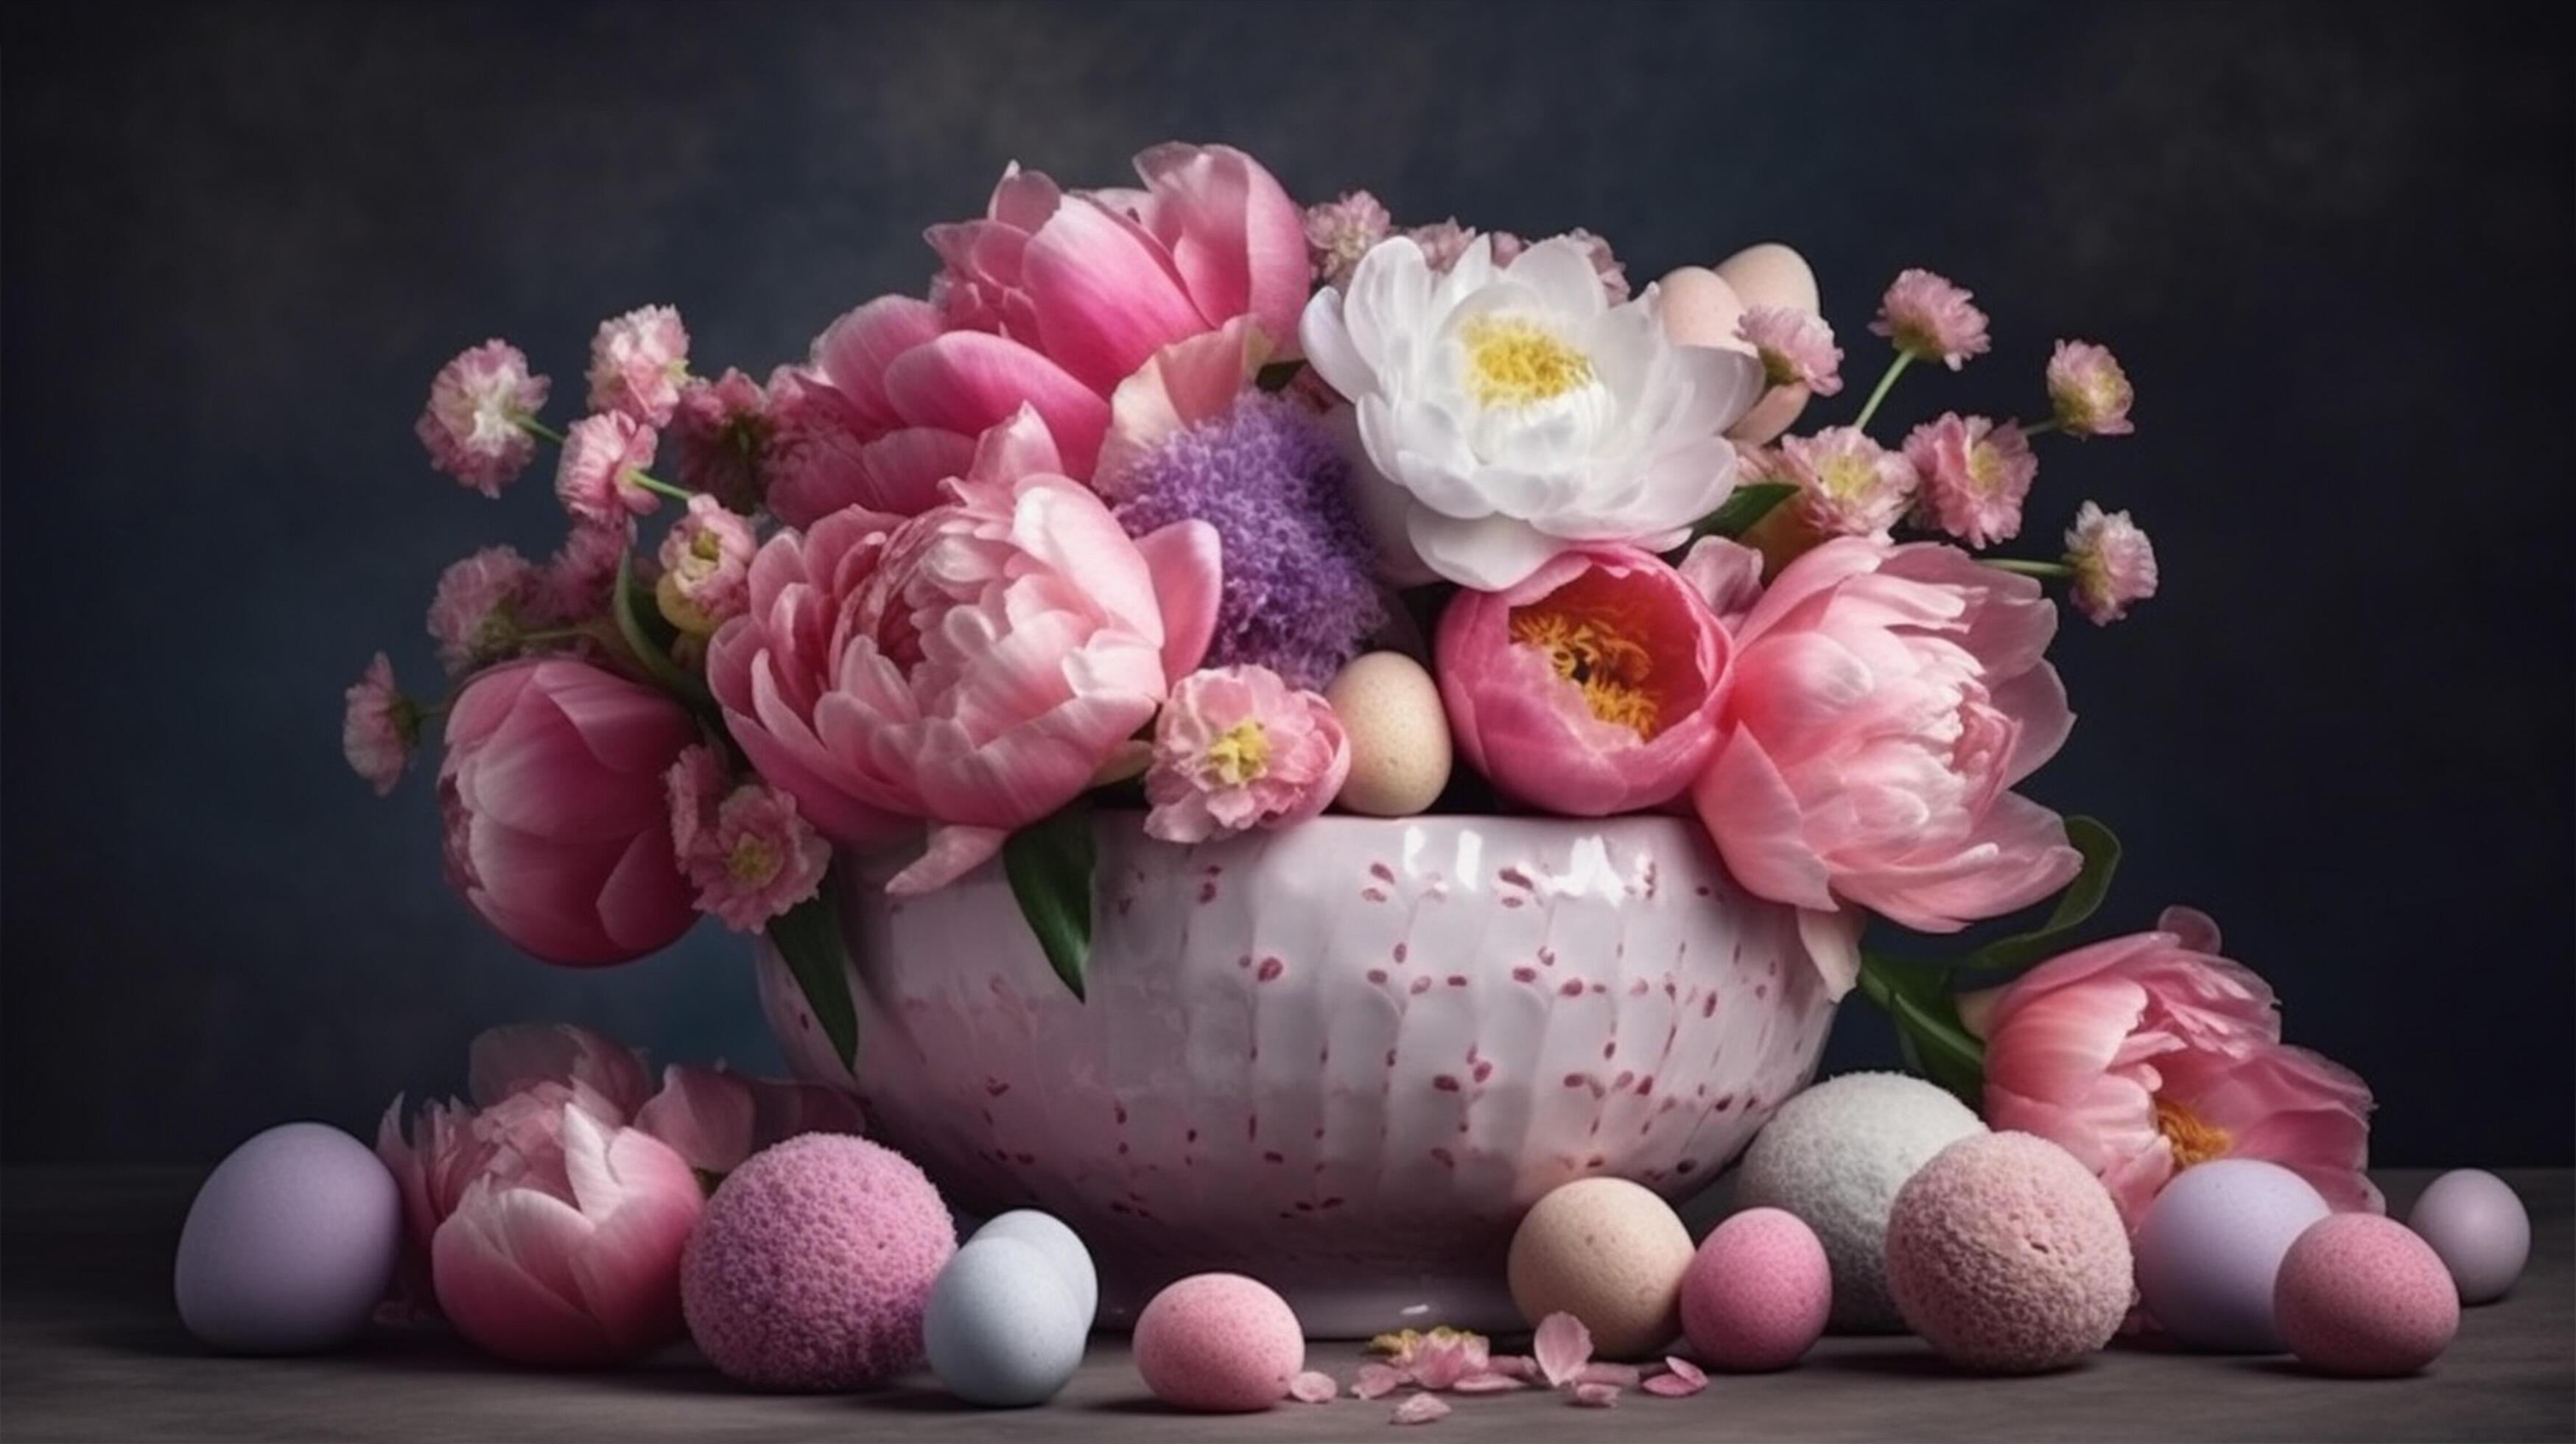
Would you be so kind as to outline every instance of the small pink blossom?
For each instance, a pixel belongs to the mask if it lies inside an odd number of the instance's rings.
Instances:
[[[644,427],[659,428],[669,423],[678,402],[687,371],[688,336],[676,308],[650,305],[602,322],[592,342],[588,372],[588,405],[594,411],[623,413]]]
[[[1390,1417],[1390,1423],[1401,1425],[1426,1424],[1447,1417],[1452,1411],[1451,1406],[1437,1395],[1429,1393],[1417,1393],[1406,1398],[1394,1409]]]
[[[632,543],[634,526],[631,519],[621,514],[609,523],[577,523],[544,567],[542,602],[548,619],[559,622],[574,622],[598,618],[606,613],[621,565]]]
[[[691,496],[686,511],[667,534],[658,554],[664,572],[657,586],[657,598],[662,614],[683,632],[706,637],[748,606],[748,569],[759,544],[748,519],[727,509],[712,496],[702,493]]]
[[[1614,305],[1628,300],[1632,293],[1631,285],[1620,262],[1606,239],[1578,226],[1562,235],[1562,239],[1572,241],[1583,250],[1592,263],[1607,297]],[[1508,264],[1498,244],[1494,259],[1497,265]]]
[[[1487,1372],[1490,1354],[1488,1341],[1483,1335],[1441,1327],[1421,1336],[1409,1358],[1394,1361],[1400,1366],[1409,1365],[1411,1377],[1418,1386],[1433,1390],[1447,1390],[1470,1376]]]
[[[533,418],[547,400],[549,381],[531,373],[524,353],[496,338],[464,351],[447,363],[434,377],[426,407],[414,427],[436,468],[489,497],[522,473],[534,455],[534,438],[520,423]]]
[[[1289,1386],[1289,1396],[1300,1402],[1312,1404],[1330,1403],[1338,1396],[1339,1388],[1335,1380],[1328,1374],[1316,1371],[1303,1371],[1291,1379]]]
[[[1351,1391],[1355,1397],[1365,1400],[1380,1398],[1395,1391],[1410,1381],[1404,1368],[1378,1363],[1363,1363],[1357,1370]]]
[[[1758,306],[1748,309],[1738,324],[1738,336],[1757,351],[1770,386],[1804,386],[1814,395],[1831,396],[1843,389],[1838,369],[1843,354],[1835,344],[1831,327],[1818,315],[1791,307]]]
[[[1344,194],[1336,200],[1307,207],[1302,222],[1315,277],[1322,285],[1345,286],[1362,256],[1391,232],[1391,214],[1371,193],[1361,190]]]
[[[730,774],[722,758],[712,746],[696,743],[683,751],[665,775],[675,854],[685,860],[699,850],[701,837],[712,827],[714,815],[730,785]]]
[[[1664,1371],[1643,1379],[1641,1387],[1647,1392],[1670,1398],[1687,1397],[1701,1392],[1707,1385],[1707,1374],[1688,1360],[1668,1355],[1664,1360]]]
[[[1533,1340],[1533,1350],[1541,1376],[1550,1387],[1562,1388],[1575,1383],[1590,1360],[1593,1344],[1588,1328],[1574,1315],[1560,1311],[1546,1316],[1537,1327]]]
[[[2149,536],[2132,523],[2128,511],[2105,514],[2097,504],[2086,500],[2079,509],[2075,523],[2066,534],[2066,562],[2073,572],[2071,592],[2075,605],[2099,626],[2124,618],[2130,605],[2155,596],[2158,584],[2157,562]]]
[[[1832,427],[1811,437],[1788,437],[1781,440],[1775,475],[1800,489],[1794,500],[1800,519],[1821,536],[1852,535],[1885,540],[1914,499],[1918,486],[1917,466],[1907,455],[1888,451],[1856,427]]]
[[[1488,240],[1491,260],[1497,268],[1507,267],[1527,249],[1530,243],[1524,238],[1513,232],[1501,230],[1490,230],[1483,233]]]
[[[867,504],[870,510],[885,509],[869,480],[866,418],[851,399],[812,371],[792,366],[775,367],[768,381],[764,439],[756,469],[765,504],[781,522],[803,529],[852,504]]]
[[[389,795],[408,766],[415,744],[419,718],[417,706],[398,690],[389,658],[378,651],[357,682],[347,689],[343,733],[343,754],[355,772],[372,785],[378,796]]]
[[[1594,1382],[1586,1382],[1575,1385],[1571,1392],[1570,1404],[1583,1407],[1606,1408],[1614,1407],[1621,1390],[1617,1384]]]
[[[1475,230],[1462,226],[1453,218],[1431,224],[1412,228],[1404,233],[1421,249],[1430,268],[1436,272],[1446,272],[1463,256],[1478,234]]]
[[[451,565],[440,576],[428,614],[428,632],[437,640],[440,662],[451,677],[516,653],[528,614],[540,598],[541,580],[535,568],[513,548],[497,546],[482,549]]]
[[[1922,269],[1908,269],[1900,274],[1885,293],[1880,310],[1869,330],[1890,339],[1897,349],[1925,360],[1938,360],[1955,372],[1968,359],[1990,350],[1986,315],[1970,303],[1972,294],[1943,277]]]
[[[1292,689],[1269,668],[1247,665],[1193,672],[1174,687],[1156,725],[1153,763],[1146,774],[1147,834],[1166,841],[1195,844],[1255,827],[1277,828],[1318,815],[1339,790],[1350,765],[1349,743],[1339,720],[1320,694]]]
[[[2097,343],[2058,340],[2046,369],[2046,384],[2060,428],[2072,436],[2105,436],[2130,434],[2134,429],[2128,415],[2135,396],[2131,384],[2111,352]]]
[[[655,495],[634,478],[652,464],[657,447],[657,433],[623,412],[603,412],[586,417],[572,426],[563,445],[556,485],[558,497],[569,512],[578,520],[605,525],[621,520],[626,513],[643,514],[657,506]]]
[[[2023,432],[2012,423],[1946,413],[1934,421],[1915,428],[1904,444],[1904,453],[1921,479],[1922,509],[1942,531],[1979,548],[2016,536],[2021,523],[2023,504],[2037,470],[2037,461]]]
[[[675,844],[685,832],[689,845],[680,855],[683,868],[696,893],[696,906],[738,932],[756,932],[777,916],[814,896],[829,865],[830,849],[785,792],[756,781],[734,789],[708,818],[702,811],[692,825],[682,822],[682,813],[675,805],[673,829]],[[684,790],[701,785],[702,769],[684,756],[666,776],[676,804]]]
[[[678,480],[685,488],[714,495],[736,511],[756,511],[761,499],[760,459],[768,443],[768,397],[760,384],[739,370],[730,368],[716,380],[692,378],[683,385],[667,431],[675,445]]]

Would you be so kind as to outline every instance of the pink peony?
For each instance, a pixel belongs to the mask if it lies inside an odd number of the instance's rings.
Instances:
[[[2016,536],[2021,523],[2023,505],[2038,466],[2024,433],[2014,424],[1946,413],[1934,421],[1914,428],[1904,444],[1905,455],[1921,479],[1923,508],[1940,529],[1976,548]]]
[[[769,398],[758,382],[731,367],[717,380],[691,379],[682,386],[666,432],[676,446],[678,480],[683,487],[715,496],[736,511],[757,511],[762,497],[761,459],[769,444]]]
[[[1790,307],[1757,306],[1747,309],[1738,325],[1737,337],[1754,348],[1763,365],[1767,383],[1774,387],[1803,387],[1816,396],[1834,396],[1843,388],[1838,369],[1842,356],[1829,325],[1814,313]]]
[[[2105,436],[2130,434],[2134,429],[2128,415],[2135,397],[2130,382],[2110,351],[2095,343],[2058,340],[2046,369],[2046,385],[2059,427],[2073,436]]]
[[[2124,618],[2129,605],[2155,596],[2158,585],[2157,563],[2149,536],[2133,524],[2127,511],[2106,514],[2089,500],[2080,506],[2076,521],[2066,535],[2066,563],[2072,571],[2071,595],[2077,607],[2099,626]]]
[[[663,776],[698,729],[682,704],[658,691],[578,661],[548,658],[514,663],[478,674],[457,697],[446,723],[446,751],[438,781],[448,878],[478,915],[517,945],[542,959],[570,966],[624,962],[663,947],[684,933],[694,917],[672,845]]]
[[[1152,808],[1144,825],[1148,835],[1176,843],[1198,843],[1257,827],[1276,828],[1317,816],[1332,800],[1348,773],[1351,752],[1341,723],[1320,694],[1290,688],[1274,671],[1258,665],[1189,673],[1174,686],[1157,720],[1151,765],[1144,782]]]
[[[1848,988],[1857,968],[1858,906],[1920,931],[1945,932],[2028,905],[2067,884],[2081,865],[2056,814],[2008,790],[2057,751],[2072,723],[2061,682],[2042,656],[2057,620],[2037,581],[1984,566],[1946,544],[1887,545],[1862,538],[1835,538],[1786,566],[1735,631],[1736,660],[1714,760],[1692,788],[1693,800],[1732,875],[1754,894],[1800,907],[1810,953],[1836,993]]]
[[[1873,333],[1890,338],[1897,349],[1924,360],[1938,360],[1955,372],[1968,359],[1990,350],[1986,315],[1970,303],[1972,294],[1939,275],[1920,269],[1908,269],[1900,274],[1885,293],[1878,315],[1869,328]]]
[[[1470,762],[1505,794],[1551,813],[1597,817],[1651,807],[1678,796],[1707,762],[1716,743],[1716,718],[1731,647],[1705,596],[1687,578],[1646,551],[1601,543],[1559,553],[1517,585],[1500,592],[1463,590],[1449,603],[1436,630],[1436,671],[1453,735]]]
[[[1913,502],[1918,482],[1917,467],[1903,454],[1887,451],[1856,427],[1831,427],[1811,437],[1786,437],[1780,442],[1776,476],[1800,488],[1790,502],[1807,528],[1820,537],[1847,535],[1885,539]]]
[[[703,792],[688,800],[696,816],[682,819],[683,789],[701,789],[703,771],[684,756],[669,776],[674,809],[673,835],[683,869],[696,890],[696,906],[737,932],[756,933],[776,917],[817,894],[831,858],[829,846],[799,814],[792,797],[758,781],[735,788],[710,810]]]
[[[723,1067],[673,1066],[665,1069],[661,1089],[634,1113],[635,1125],[673,1148],[694,1170],[713,1175],[728,1174],[755,1153],[783,1140],[813,1132],[860,1134],[864,1123],[858,1104],[847,1092],[822,1085],[748,1077]]]
[[[651,305],[602,322],[592,343],[588,371],[588,405],[592,411],[622,413],[643,427],[657,429],[669,424],[687,378],[689,338],[676,308]]]
[[[657,586],[657,601],[664,616],[683,632],[708,636],[748,605],[748,573],[758,542],[748,518],[733,513],[709,494],[693,494],[683,515],[666,536],[658,554],[663,571]]]
[[[637,482],[633,474],[651,467],[657,446],[657,433],[623,412],[593,414],[575,423],[567,434],[560,458],[556,486],[559,500],[579,522],[610,526],[629,515],[652,511],[658,503],[653,493]]]
[[[1011,831],[1046,816],[1080,793],[1105,761],[1156,712],[1172,681],[1197,667],[1214,625],[1219,575],[1215,532],[1199,521],[1175,523],[1131,542],[1095,495],[1061,474],[1048,427],[1032,409],[987,435],[967,476],[950,483],[946,502],[909,520],[852,508],[767,543],[752,565],[750,610],[715,634],[707,672],[732,734],[761,774],[795,798],[802,813],[838,843],[882,846],[924,819],[931,824],[928,852],[889,884],[898,893],[935,889],[994,854]]]
[[[549,380],[531,374],[524,354],[497,338],[467,350],[448,362],[434,377],[427,404],[414,429],[436,468],[490,497],[525,470],[534,454],[534,438],[522,424],[540,412],[548,396]]]
[[[357,682],[347,689],[343,731],[343,755],[356,773],[372,785],[378,796],[390,795],[408,765],[416,740],[419,708],[397,689],[389,658],[378,651]]]
[[[2187,1167],[2218,1157],[2259,1158],[2299,1172],[2338,1210],[2380,1211],[2382,1198],[2365,1174],[2370,1091],[2358,1077],[2314,1053],[2282,1045],[2274,995],[2258,976],[2215,953],[2215,929],[2183,910],[2168,910],[2163,929],[2087,946],[2040,965],[2002,990],[1987,1024],[1984,1111],[1992,1127],[2033,1133],[2061,1145],[2100,1176],[2133,1229],[2164,1184]]]
[[[439,661],[450,676],[509,657],[519,649],[522,631],[545,613],[545,586],[538,571],[512,548],[497,546],[483,549],[449,566],[440,576],[428,614],[427,629],[438,644]]]
[[[1309,251],[1312,275],[1321,285],[1345,286],[1362,255],[1389,234],[1393,225],[1388,210],[1371,194],[1364,190],[1346,193],[1334,201],[1308,207],[1303,216],[1303,228]]]

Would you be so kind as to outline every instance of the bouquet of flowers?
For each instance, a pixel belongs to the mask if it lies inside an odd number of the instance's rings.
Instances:
[[[493,498],[550,448],[569,535],[548,560],[490,547],[449,567],[428,611],[446,682],[436,701],[402,692],[380,653],[348,695],[344,745],[360,776],[390,792],[433,722],[445,741],[435,780],[449,877],[474,912],[531,954],[570,966],[620,963],[667,945],[704,913],[774,940],[845,1060],[858,1047],[825,880],[837,857],[892,856],[891,893],[926,893],[998,858],[1055,971],[1080,992],[1092,915],[1089,806],[1129,803],[1152,838],[1187,843],[1352,812],[1688,813],[1744,890],[1798,910],[1806,952],[1835,994],[1856,986],[1890,1011],[1922,1071],[2061,1139],[2107,1175],[2152,1152],[2170,1168],[2260,1116],[2315,1122],[2304,1142],[2275,1127],[2272,1153],[2357,1177],[2364,1091],[2332,1066],[2280,1045],[2268,990],[2216,952],[2204,918],[2059,958],[2004,997],[1956,987],[2062,953],[2101,899],[2119,849],[2099,822],[2063,817],[2012,790],[2060,748],[2074,717],[2046,651],[2060,616],[2051,589],[2102,625],[2156,593],[2155,550],[2127,513],[2084,501],[2061,528],[2030,519],[2040,448],[2130,432],[2131,384],[2103,346],[2059,340],[2025,419],[1943,414],[1899,437],[1869,429],[1909,369],[1956,370],[1991,347],[1970,292],[1923,269],[1897,275],[1867,326],[1890,354],[1849,420],[1792,433],[1845,391],[1843,344],[1796,253],[1770,245],[1636,289],[1604,240],[1579,229],[1538,241],[1446,222],[1402,227],[1365,191],[1302,209],[1254,158],[1225,146],[1165,144],[1136,157],[1137,186],[1078,191],[1013,166],[979,217],[931,227],[927,289],[860,304],[766,377],[702,367],[676,310],[647,306],[599,326],[577,420],[547,421],[551,383],[506,341],[471,347],[437,373],[417,431],[437,469]],[[1867,920],[1942,935],[2055,897],[2047,923],[1944,964],[1861,949]],[[1440,721],[1428,731],[1386,725],[1383,697],[1410,689]],[[2102,1067],[2034,1066],[2080,1034]]]

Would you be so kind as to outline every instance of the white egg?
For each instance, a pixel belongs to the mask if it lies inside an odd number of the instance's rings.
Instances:
[[[1747,305],[1730,282],[1716,272],[1702,267],[1682,267],[1664,276],[1658,285],[1658,312],[1667,337],[1678,344],[1721,348],[1751,354],[1753,348],[1735,333]]]
[[[1324,693],[1347,735],[1351,758],[1348,775],[1336,801],[1344,810],[1382,817],[1410,816],[1430,808],[1447,784],[1453,765],[1453,745],[1437,685],[1422,664],[1397,652],[1371,652],[1356,658],[1335,677]]]
[[[319,1123],[301,1122],[273,1127],[238,1146],[207,1178],[189,1209],[173,1269],[176,1301],[183,1324],[206,1345],[229,1353],[303,1354],[343,1344],[364,1327],[387,1288],[401,1248],[402,1213],[398,1185],[370,1148],[346,1133]]]
[[[1745,307],[1770,306],[1816,313],[1821,309],[1817,281],[1808,262],[1794,249],[1776,242],[1764,242],[1736,252],[1713,268],[1716,275],[1726,281]]]
[[[1059,1219],[1040,1211],[1023,1209],[997,1215],[974,1233],[970,1241],[988,1239],[1014,1239],[1037,1248],[1058,1271],[1082,1318],[1086,1332],[1096,1318],[1098,1286],[1095,1264],[1079,1236]]]
[[[1013,1237],[976,1237],[956,1253],[941,1272],[929,1295],[923,1322],[924,1348],[931,1368],[952,1393],[966,1402],[989,1407],[1023,1407],[1043,1403],[1061,1390],[1082,1361],[1088,1324],[1049,1256],[1037,1246]]]

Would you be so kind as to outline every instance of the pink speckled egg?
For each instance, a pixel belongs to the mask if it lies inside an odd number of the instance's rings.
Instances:
[[[1214,1414],[1265,1410],[1283,1398],[1305,1362],[1300,1321],[1278,1293],[1255,1279],[1230,1273],[1204,1273],[1180,1279],[1159,1292],[1140,1313],[1133,1331],[1133,1356],[1146,1384],[1156,1397],[1179,1408]]]
[[[2032,1373],[2068,1366],[2103,1347],[2119,1329],[2132,1297],[2132,1258],[2126,1229],[2108,1193],[2090,1171],[2059,1146],[2027,1133],[2005,1132],[1963,1138],[1937,1154],[1898,1191],[1889,1221],[1886,1254],[1889,1289],[1905,1322],[1954,1364],[1990,1373]]]
[[[2322,1372],[2359,1377],[2391,1377],[2416,1372],[2431,1362],[2450,1344],[2459,1322],[2459,1301],[2453,1279],[2434,1248],[2401,1224],[2377,1214],[2343,1213],[2320,1220],[2300,1235],[2283,1258],[2276,1287],[2275,1314],[2282,1338],[2301,1361]]]
[[[846,1135],[806,1134],[764,1150],[733,1171],[710,1199],[683,1258],[682,1299],[689,1331],[703,1353],[727,1376],[751,1386],[776,1390],[831,1391],[871,1386],[922,1361],[924,1312],[933,1283],[957,1247],[953,1222],[938,1192],[915,1164],[882,1145]]]
[[[1784,1368],[1800,1359],[1824,1332],[1833,1299],[1829,1261],[1814,1231],[1792,1214],[1776,1208],[1756,1208],[1728,1217],[1702,1242],[1681,1284],[1680,1318],[1691,1346],[1709,1366],[1740,1373]]]

